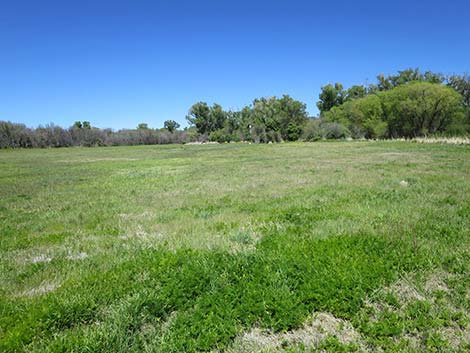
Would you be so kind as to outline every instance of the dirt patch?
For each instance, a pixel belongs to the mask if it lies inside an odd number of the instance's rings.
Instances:
[[[449,292],[449,288],[445,282],[449,277],[449,274],[445,272],[441,271],[440,271],[429,276],[425,284],[424,283],[424,288],[426,292],[431,293],[437,291]]]
[[[329,313],[314,313],[311,317],[301,328],[283,333],[274,333],[256,328],[244,333],[235,339],[233,346],[227,352],[233,353],[244,352],[282,352],[286,347],[301,346],[307,349],[315,349],[327,338],[333,336],[337,338],[340,342],[346,344],[353,343],[360,344],[361,338],[360,334],[356,331],[348,321],[337,318]]]
[[[53,260],[52,259],[52,258],[53,257],[42,254],[40,255],[38,255],[31,258],[30,262],[34,264],[41,263],[47,263]]]
[[[88,254],[84,252],[78,252],[80,253],[72,254],[68,254],[66,257],[67,260],[75,261],[82,260],[86,259],[88,256]]]
[[[425,296],[419,292],[415,286],[411,282],[406,279],[401,279],[386,290],[395,295],[401,304],[406,304],[413,301],[418,301],[425,300]]]
[[[22,293],[21,292],[21,296],[32,297],[46,294],[55,290],[59,287],[59,285],[55,283],[43,283],[39,286],[31,289]]]

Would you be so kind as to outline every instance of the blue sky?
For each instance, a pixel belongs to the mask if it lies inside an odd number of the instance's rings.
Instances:
[[[2,0],[0,4],[0,120],[9,120],[35,126],[52,122],[67,127],[77,120],[90,120],[94,126],[115,128],[134,127],[141,122],[146,122],[152,127],[161,127],[164,120],[173,119],[186,126],[185,116],[190,106],[197,101],[217,102],[225,108],[239,109],[257,97],[287,94],[306,103],[311,115],[317,114],[316,103],[321,85],[338,81],[346,86],[374,81],[378,73],[392,73],[412,66],[444,73],[470,72],[470,2],[461,0],[433,1],[283,1],[239,1],[123,0],[40,1]]]

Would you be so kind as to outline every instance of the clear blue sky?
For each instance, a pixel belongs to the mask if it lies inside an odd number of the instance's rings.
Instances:
[[[425,1],[275,1],[244,1],[118,0],[42,1],[2,0],[0,4],[0,120],[9,120],[35,126],[52,122],[67,127],[77,120],[90,120],[94,126],[115,128],[134,127],[140,122],[146,122],[153,127],[161,127],[165,119],[173,119],[185,125],[185,116],[189,107],[197,101],[218,102],[225,108],[239,109],[256,97],[288,94],[307,103],[309,112],[314,116],[317,112],[315,105],[321,85],[338,80],[346,86],[374,81],[378,73],[392,73],[411,66],[445,73],[470,72],[470,4],[469,0]]]

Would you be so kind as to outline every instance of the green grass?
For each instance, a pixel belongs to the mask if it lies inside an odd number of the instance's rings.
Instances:
[[[150,352],[247,351],[239,341],[254,328],[259,328],[270,338],[301,328],[313,313],[324,312],[352,324],[360,339],[350,343],[333,333],[312,348],[302,342],[285,342],[273,350],[286,352],[382,350],[392,352],[422,351],[453,352],[470,350],[470,155],[469,146],[421,144],[402,142],[336,142],[259,145],[244,144],[128,147],[0,151],[0,352]]]

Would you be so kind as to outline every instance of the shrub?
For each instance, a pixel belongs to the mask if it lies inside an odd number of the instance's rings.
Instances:
[[[209,135],[209,141],[214,142],[223,143],[232,141],[231,140],[231,136],[227,134],[226,135],[224,130],[216,130]]]
[[[256,143],[264,143],[268,142],[265,126],[253,126],[250,130],[251,140]]]
[[[350,132],[344,125],[337,123],[332,122],[334,123],[326,123],[322,124],[322,129],[323,137],[326,139],[343,139],[349,137],[350,137],[351,133]]]
[[[10,122],[4,121],[0,121],[0,148],[5,148],[32,147],[33,144],[32,131],[22,124],[18,124]]]
[[[301,139],[305,141],[317,141],[322,139],[323,137],[322,129],[321,128],[321,124],[322,120],[320,119],[309,119],[305,125],[303,130],[302,132]]]

